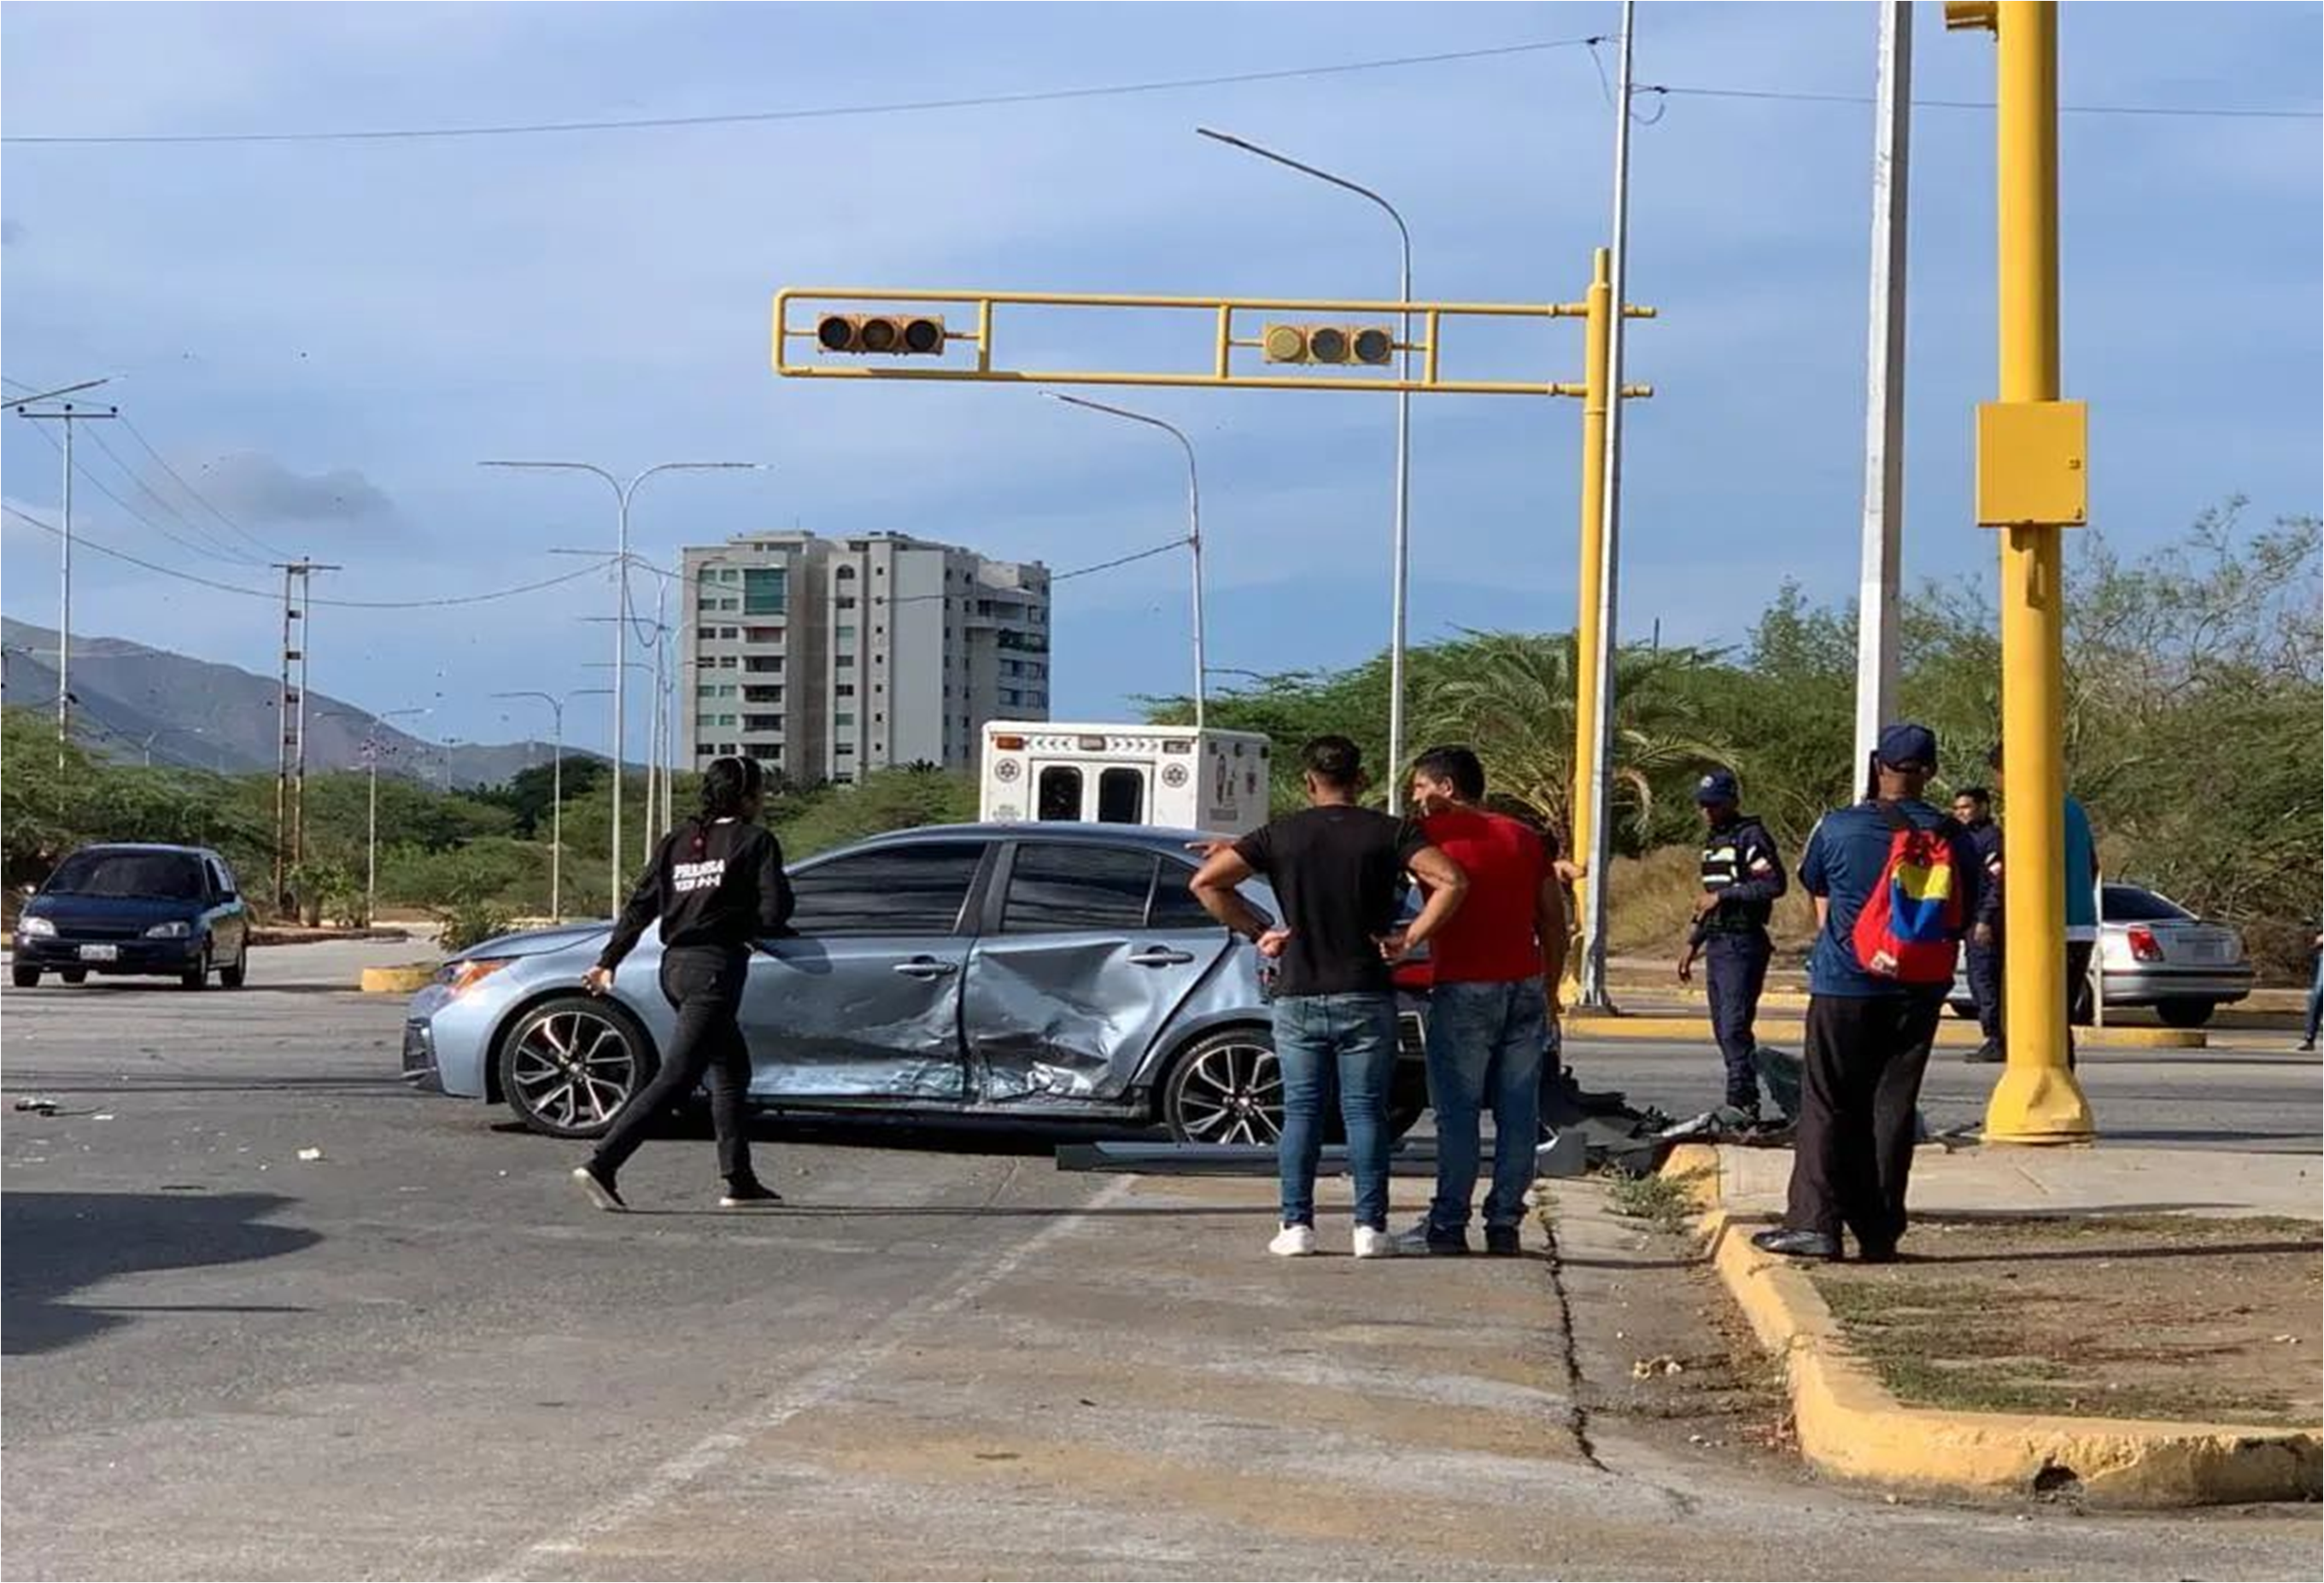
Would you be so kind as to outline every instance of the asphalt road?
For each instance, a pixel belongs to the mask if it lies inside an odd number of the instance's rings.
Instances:
[[[1592,1189],[1560,1189],[1558,1261],[1271,1261],[1268,1184],[1060,1175],[1043,1137],[887,1127],[767,1127],[764,1171],[796,1206],[770,1213],[715,1211],[707,1142],[678,1136],[650,1146],[623,1179],[641,1214],[611,1218],[583,1209],[562,1173],[580,1151],[502,1127],[496,1112],[408,1091],[393,1075],[401,1008],[335,988],[396,949],[305,946],[259,953],[248,991],[110,986],[0,994],[5,1094],[55,1098],[57,1115],[0,1115],[5,1229],[1,1523],[8,1577],[1442,1576],[2299,1576],[2319,1535],[2312,1510],[2145,1520],[2047,1508],[1950,1509],[1822,1486],[1743,1441],[1767,1401],[1727,1366],[1720,1294],[1674,1250],[1605,1215]],[[1581,1070],[1681,1105],[1692,1055],[1576,1048]],[[2257,1064],[2237,1083],[2276,1083],[2275,1113],[2314,1119],[2315,1067]],[[1631,1361],[1664,1352],[1690,1361],[1669,1385],[1632,1382]],[[1326,1191],[1326,1247],[1345,1248],[1344,1189]]]

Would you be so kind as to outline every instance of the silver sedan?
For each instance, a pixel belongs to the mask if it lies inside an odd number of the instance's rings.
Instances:
[[[2207,922],[2162,894],[2135,884],[2107,882],[2100,887],[2102,915],[2097,961],[2102,980],[2106,1008],[2151,1008],[2169,1026],[2191,1028],[2208,1022],[2218,1005],[2243,1000],[2249,995],[2255,977],[2240,934],[2230,927]],[[1953,1010],[1965,1017],[1976,1015],[1964,966],[1949,998]],[[2088,983],[2074,989],[2073,1020],[2086,1024],[2092,1018]]]
[[[791,1111],[871,1110],[1165,1126],[1179,1141],[1272,1145],[1281,1129],[1282,1091],[1255,952],[1204,914],[1190,891],[1195,833],[1118,825],[1013,824],[936,827],[883,836],[807,861],[793,868],[795,937],[761,942],[752,961],[742,1011],[756,1104]],[[409,1007],[401,1061],[407,1080],[447,1095],[505,1104],[530,1127],[557,1137],[600,1135],[649,1079],[674,1019],[656,984],[659,946],[652,931],[621,968],[613,997],[592,999],[578,982],[609,933],[596,924],[503,937],[449,960]],[[1408,1007],[1391,1118],[1399,1134],[1419,1118],[1426,1094],[1416,1012]],[[1274,912],[1273,896],[1255,882],[1246,891],[1261,910]]]

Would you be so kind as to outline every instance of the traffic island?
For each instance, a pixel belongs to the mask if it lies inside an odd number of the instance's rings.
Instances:
[[[360,975],[359,987],[362,992],[368,994],[410,994],[427,986],[436,972],[438,964],[431,962],[363,969]]]
[[[2075,1496],[2095,1505],[2156,1508],[2324,1498],[2318,1361],[2319,1230],[2313,1219],[2265,1216],[2196,1219],[2182,1216],[1955,1217],[1941,1211],[1916,1222],[1901,1263],[1877,1266],[1796,1264],[1760,1253],[1748,1238],[1771,1219],[1729,1209],[1722,1149],[1690,1144],[1672,1152],[1663,1174],[1693,1193],[1709,1256],[1761,1342],[1784,1360],[1802,1454],[1827,1473],[1886,1486],[1982,1496]],[[1983,1151],[1996,1177],[2015,1170],[2006,1153]]]

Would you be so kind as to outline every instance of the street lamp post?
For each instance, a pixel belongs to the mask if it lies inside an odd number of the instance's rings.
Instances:
[[[617,505],[617,578],[615,656],[617,662],[626,652],[626,633],[621,624],[628,616],[629,513],[634,493],[646,479],[657,474],[674,471],[765,470],[765,464],[742,462],[680,462],[659,464],[644,469],[624,483],[610,472],[593,464],[576,462],[486,460],[479,465],[524,470],[568,471],[590,474],[604,481],[615,494]],[[620,861],[622,779],[625,748],[624,720],[626,698],[622,670],[617,667],[614,673],[613,748],[613,767],[611,839],[609,843],[610,894],[617,906],[621,891]]]
[[[1400,312],[1401,380],[1406,387],[1397,391],[1395,527],[1393,534],[1388,786],[1389,812],[1401,812],[1404,788],[1409,544],[1410,383],[1413,378],[1410,313]],[[1300,172],[1366,198],[1386,213],[1397,228],[1400,244],[1399,304],[1412,300],[1412,250],[1409,229],[1401,215],[1386,198],[1366,187],[1231,134],[1207,128],[1196,128],[1199,134]]]
[[[553,719],[552,784],[552,872],[551,918],[562,922],[561,897],[562,726],[564,701],[545,691],[518,690],[494,693],[494,698],[530,698],[540,700],[551,708]]]
[[[1204,593],[1198,477],[1194,450],[1188,437],[1177,427],[1163,419],[1134,410],[1051,391],[1044,393],[1061,402],[1122,419],[1166,431],[1176,439],[1184,451],[1187,465],[1189,524],[1187,538],[1192,562],[1192,603],[1194,727],[1199,730],[1205,724],[1206,681]]]
[[[383,745],[377,735],[377,727],[391,719],[425,715],[432,712],[428,707],[413,707],[391,711],[367,717],[351,711],[328,711],[322,718],[340,717],[360,719],[368,718],[372,725],[361,745],[367,767],[367,812],[365,920],[367,925],[376,921],[377,791],[378,783],[377,769],[379,751]]]

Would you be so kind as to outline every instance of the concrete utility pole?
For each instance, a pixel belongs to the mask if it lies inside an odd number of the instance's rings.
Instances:
[[[116,419],[118,408],[84,409],[68,401],[46,410],[32,410],[41,403],[110,382],[106,378],[80,382],[11,403],[17,415],[37,422],[56,421],[63,426],[59,628],[57,716],[59,770],[63,770],[70,724],[69,661],[71,621],[71,577],[73,526],[74,427],[77,422]]]
[[[1899,664],[1896,622],[1904,498],[1904,377],[1912,44],[1912,11],[1908,0],[1882,0],[1879,10],[1879,39],[1873,164],[1865,482],[1858,626],[1858,658],[1853,757],[1849,783],[1861,783],[1883,724],[1895,718]]]
[[[306,768],[306,708],[308,666],[308,580],[313,573],[340,570],[340,566],[305,560],[274,564],[284,574],[282,650],[280,674],[278,766],[273,889],[277,908],[290,905],[289,870],[303,861],[303,794]]]

